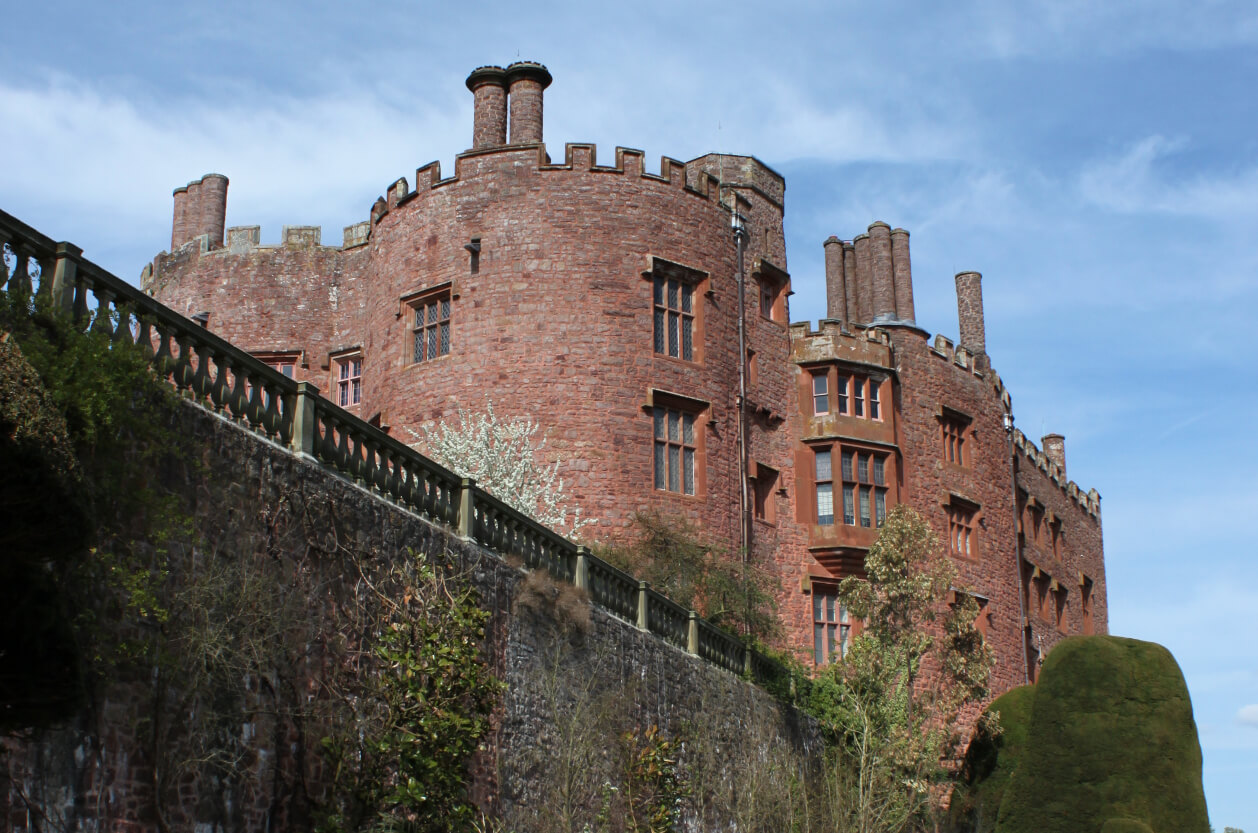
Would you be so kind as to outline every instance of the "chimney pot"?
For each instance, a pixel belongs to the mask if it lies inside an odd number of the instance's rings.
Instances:
[[[976,355],[986,355],[985,330],[981,281],[982,277],[979,272],[960,272],[955,276],[957,295],[960,336],[960,344]]]
[[[891,230],[893,275],[896,313],[898,319],[915,324],[915,315],[909,246],[909,232],[901,227]]]
[[[509,86],[508,96],[510,112],[510,144],[539,143],[543,141],[543,92],[554,80],[546,67],[538,63],[526,61],[511,63],[506,70],[506,79]]]
[[[1046,456],[1056,464],[1060,471],[1062,478],[1066,478],[1066,468],[1064,446],[1064,436],[1056,433],[1051,433],[1041,437],[1042,448]]]
[[[473,149],[501,146],[507,143],[507,78],[505,70],[496,66],[484,66],[476,69],[467,77],[466,84],[474,96]]]
[[[891,229],[885,222],[878,221],[871,224],[868,228],[872,252],[872,291],[873,311],[872,320],[880,322],[896,319],[895,290],[893,275]]]
[[[824,243],[827,302],[827,314],[829,318],[839,320],[843,328],[847,328],[848,318],[846,279],[844,269],[844,244],[837,236],[831,236]]]

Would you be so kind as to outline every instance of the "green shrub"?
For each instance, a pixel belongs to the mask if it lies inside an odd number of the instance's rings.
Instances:
[[[989,833],[994,829],[1003,795],[1018,764],[1024,757],[1036,688],[1028,685],[1015,688],[993,701],[980,720],[967,752],[962,772],[962,781],[954,792],[950,808],[950,820],[952,828],[970,833]]]
[[[1209,833],[1201,775],[1201,753],[1186,684],[1173,656],[1161,645],[1111,636],[1072,637],[1058,644],[1045,661],[1036,689],[1026,749],[1002,799],[996,833],[1112,833],[1137,829],[1130,824],[1138,822],[1163,833]]]

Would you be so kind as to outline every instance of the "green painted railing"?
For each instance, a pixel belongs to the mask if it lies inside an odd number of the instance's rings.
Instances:
[[[104,332],[113,342],[135,344],[147,353],[155,372],[190,400],[336,472],[383,497],[500,554],[520,557],[530,569],[545,569],[554,579],[575,584],[602,608],[692,654],[779,691],[790,676],[786,668],[621,571],[452,472],[319,395],[315,385],[295,381],[82,257],[81,249],[69,243],[56,242],[0,210],[0,291],[39,298],[69,315],[85,330]]]

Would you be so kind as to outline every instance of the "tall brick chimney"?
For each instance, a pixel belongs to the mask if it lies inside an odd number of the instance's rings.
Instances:
[[[1066,476],[1066,468],[1064,446],[1064,436],[1056,433],[1051,433],[1042,437],[1042,449],[1046,456],[1057,465],[1063,478]]]
[[[893,274],[896,315],[899,320],[915,323],[915,315],[909,246],[909,232],[901,227],[891,230]]]
[[[857,313],[856,288],[856,264],[854,243],[847,241],[842,244],[843,260],[844,285],[846,300],[846,307],[849,318],[843,323],[848,326],[856,319]]]
[[[171,252],[200,235],[209,235],[209,248],[222,248],[224,241],[228,178],[220,174],[211,173],[182,187],[174,189],[173,195],[174,203],[172,229]]]
[[[543,92],[552,82],[552,76],[543,65],[533,62],[522,61],[513,63],[506,69],[506,79],[509,86],[510,130],[510,144],[538,143],[543,141]]]
[[[222,248],[224,241],[228,178],[220,174],[212,173],[204,176],[201,181],[199,220],[198,228],[194,230],[193,236],[204,234],[209,235],[209,249]]]
[[[868,325],[872,318],[873,301],[872,254],[870,250],[870,239],[868,234],[856,235],[853,241],[855,256],[855,287],[856,309],[852,314],[853,320],[862,325]]]
[[[844,272],[844,243],[837,237],[831,236],[824,243],[827,304],[827,318],[840,320],[845,328],[848,323],[848,312],[846,278]]]
[[[185,185],[173,190],[173,196],[174,206],[173,211],[172,234],[170,251],[174,252],[192,237],[188,232],[188,221],[190,202],[189,187]]]
[[[981,283],[981,274],[977,272],[962,272],[955,275],[960,333],[960,345],[976,355],[985,355],[985,329]]]
[[[872,258],[872,315],[868,315],[871,321],[880,322],[896,319],[895,289],[893,274],[891,229],[885,222],[876,221],[868,227]]]
[[[472,150],[505,145],[507,141],[507,74],[502,68],[495,66],[484,66],[474,70],[467,78],[466,85],[474,96],[474,117]]]

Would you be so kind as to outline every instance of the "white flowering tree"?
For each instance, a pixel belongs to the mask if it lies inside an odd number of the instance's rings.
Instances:
[[[447,422],[422,427],[422,434],[411,431],[416,440],[413,446],[461,476],[475,479],[478,485],[499,499],[532,518],[571,537],[591,522],[581,518],[579,508],[570,509],[565,505],[564,483],[558,474],[559,461],[549,466],[540,463],[538,458],[546,442],[545,434],[539,436],[540,425],[531,418],[499,419],[493,410],[492,403],[487,403],[485,413],[470,413],[460,407],[457,424]]]

